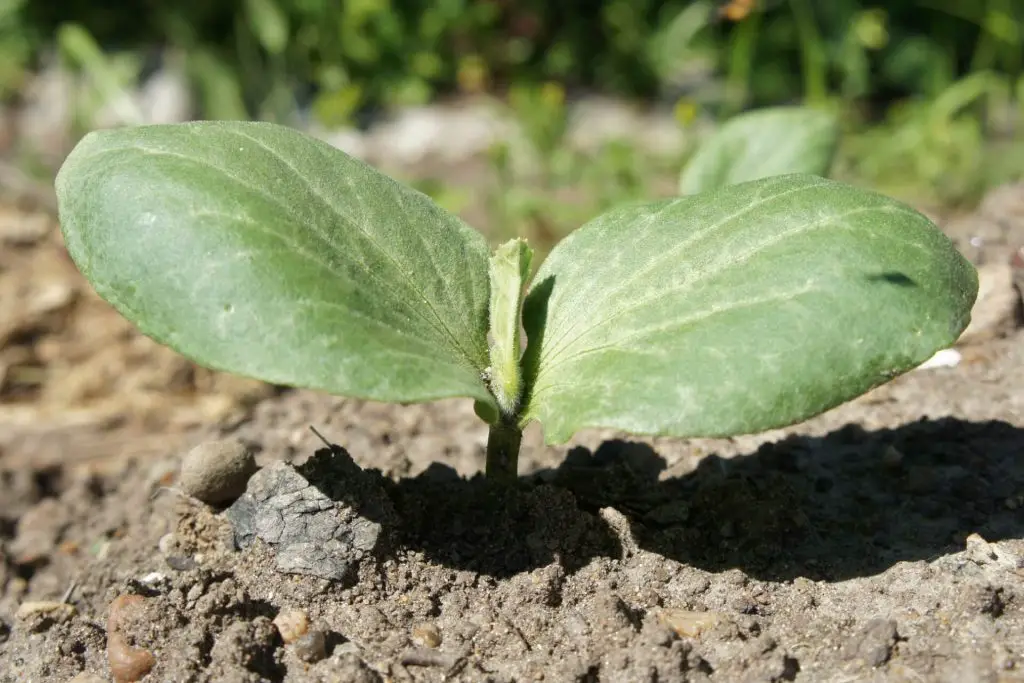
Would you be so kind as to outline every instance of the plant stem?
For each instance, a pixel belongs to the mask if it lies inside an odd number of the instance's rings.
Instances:
[[[487,445],[485,474],[488,480],[504,484],[510,484],[516,481],[518,470],[518,459],[522,435],[522,430],[515,424],[500,420],[490,426]]]
[[[728,51],[728,66],[727,81],[728,87],[722,113],[727,117],[738,113],[749,100],[752,92],[750,78],[763,11],[755,11],[739,23],[730,39],[730,47]]]
[[[795,21],[800,45],[803,76],[805,101],[810,104],[822,103],[828,96],[827,71],[827,58],[823,40],[816,24],[813,10],[807,0],[790,0],[790,8]]]

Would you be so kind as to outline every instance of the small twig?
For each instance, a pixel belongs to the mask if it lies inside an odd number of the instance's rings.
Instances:
[[[317,430],[313,425],[309,425],[309,429],[323,442],[328,449],[334,450],[335,445],[333,444],[324,437],[322,433]]]
[[[72,596],[77,587],[77,580],[73,578],[70,582],[68,587],[61,598],[60,603],[69,603]]]

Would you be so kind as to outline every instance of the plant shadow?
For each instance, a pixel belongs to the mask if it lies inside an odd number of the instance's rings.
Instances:
[[[299,490],[297,485],[273,483],[274,495],[282,504],[268,513],[281,531],[273,534],[276,543],[303,551],[302,565],[323,577],[323,568],[345,565],[345,551],[331,545],[332,538],[349,547],[377,546],[374,554],[388,556],[407,550],[421,551],[433,562],[501,579],[556,562],[570,572],[587,564],[594,556],[617,556],[622,550],[601,519],[580,508],[572,491],[543,482],[522,480],[511,486],[496,485],[479,475],[467,480],[450,467],[436,462],[419,475],[393,482],[376,469],[361,469],[342,446],[334,445],[319,450],[295,470],[312,490]],[[238,547],[247,547],[263,522],[265,528],[268,511],[259,509],[245,496],[228,511]],[[339,506],[333,511],[315,500],[324,495]],[[350,571],[343,571],[345,581],[355,577]]]
[[[393,506],[393,513],[372,515],[388,528],[399,549],[421,552],[431,562],[500,579],[558,562],[566,572],[574,572],[598,557],[621,557],[623,544],[598,512],[611,506],[627,517],[638,548],[714,573],[734,568],[761,580],[786,581],[799,577],[830,581],[877,574],[902,561],[930,560],[963,549],[966,536],[976,532],[989,541],[1024,537],[1024,519],[1016,507],[1024,503],[1024,430],[1002,422],[972,422],[949,418],[914,422],[897,428],[866,431],[853,423],[822,437],[791,436],[748,454],[725,458],[713,453],[702,458],[694,470],[679,477],[664,477],[666,461],[644,442],[607,440],[593,453],[584,448],[573,448],[557,468],[537,472],[512,487],[495,486],[479,475],[468,480],[438,462],[417,476],[394,481],[368,470]],[[337,477],[333,477],[331,498],[341,498]],[[349,455],[336,446],[335,455]]]
[[[607,441],[595,453],[575,448],[558,469],[541,475],[575,494],[583,510],[614,506],[628,517],[638,547],[714,573],[733,567],[761,580],[786,581],[798,577],[834,581],[877,574],[902,561],[928,560],[963,549],[966,536],[976,532],[989,541],[1024,537],[1024,518],[1017,509],[1024,486],[1024,430],[1003,422],[971,422],[949,418],[939,420],[923,420],[892,429],[866,431],[852,423],[823,437],[792,436],[739,457],[705,456],[693,472],[677,478],[658,479],[666,463],[651,447],[639,442]]]

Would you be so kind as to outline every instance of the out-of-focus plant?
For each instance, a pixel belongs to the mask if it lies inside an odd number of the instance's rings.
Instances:
[[[906,197],[923,191],[946,204],[968,203],[977,199],[985,187],[1011,176],[1024,176],[1024,163],[1018,155],[1016,165],[995,161],[991,144],[987,146],[983,111],[988,101],[1006,92],[1004,80],[988,72],[979,72],[954,83],[935,98],[910,101],[894,107],[884,124],[847,137],[841,147],[838,175],[860,178],[897,196]]]
[[[28,0],[0,0],[0,98],[6,98],[18,92],[22,85],[35,48],[39,40],[35,30],[24,21],[23,9]]]
[[[861,0],[602,0],[592,3],[553,3],[543,0],[439,0],[427,4],[396,0],[246,0],[231,3],[214,0],[182,0],[141,11],[78,0],[55,3],[0,0],[0,88],[17,83],[22,68],[47,47],[47,40],[62,23],[77,23],[106,50],[149,52],[155,44],[187,53],[205,115],[238,117],[240,102],[248,115],[281,118],[309,107],[327,124],[348,123],[372,108],[423,102],[443,92],[505,90],[512,85],[538,85],[548,81],[633,96],[688,99],[725,115],[752,106],[837,97],[885,104],[906,95],[935,96],[962,76],[985,69],[1015,80],[1024,74],[1024,4],[1017,0],[892,0],[882,5]]]
[[[830,170],[839,139],[839,121],[834,112],[808,107],[776,107],[750,111],[732,118],[700,145],[684,167],[680,177],[679,186],[681,194],[692,194],[742,182],[778,175],[801,173],[826,176]]]
[[[111,111],[111,123],[138,124],[143,122],[143,117],[133,97],[131,86],[138,76],[142,61],[132,52],[105,53],[89,33],[77,24],[69,23],[61,26],[57,34],[57,41],[61,56],[66,65],[83,76],[76,93],[73,111],[73,125],[82,133],[99,123],[97,118],[103,109]]]

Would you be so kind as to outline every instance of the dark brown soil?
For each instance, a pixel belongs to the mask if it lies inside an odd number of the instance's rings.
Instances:
[[[0,682],[112,680],[112,669],[128,681],[151,667],[145,681],[837,681],[1017,681],[1024,673],[1024,330],[966,347],[958,367],[915,371],[845,406],[789,430],[723,440],[640,439],[603,432],[584,432],[567,448],[544,448],[537,429],[527,433],[518,487],[502,491],[480,478],[486,430],[464,401],[421,406],[385,406],[267,387],[202,371],[139,336],[88,292],[61,250],[50,226],[34,237],[2,238],[0,293]],[[234,435],[255,449],[261,466],[287,461],[325,496],[341,505],[355,492],[375,498],[374,512],[358,511],[378,528],[380,542],[340,581],[279,571],[271,547],[259,539],[240,551],[224,512],[189,498],[175,488],[180,459],[192,444]],[[1005,258],[1024,234],[1024,220],[974,243],[989,258]],[[967,249],[981,218],[951,227]],[[309,426],[342,448],[326,450]],[[18,226],[34,213],[19,208]]]

